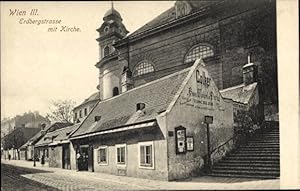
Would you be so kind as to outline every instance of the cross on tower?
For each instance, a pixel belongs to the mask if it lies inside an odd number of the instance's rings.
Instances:
[[[251,63],[250,53],[248,56],[248,64]]]

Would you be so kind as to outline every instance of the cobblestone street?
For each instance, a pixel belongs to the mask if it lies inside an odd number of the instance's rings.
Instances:
[[[204,189],[228,189],[232,190],[237,189],[280,189],[279,179],[269,180],[258,180],[239,178],[226,178],[204,177],[195,177],[184,181],[172,182],[149,180],[130,177],[118,176],[100,173],[84,172],[78,172],[71,170],[67,170],[45,167],[47,166],[42,167],[38,162],[36,167],[34,167],[32,162],[24,161],[18,161],[14,160],[8,161],[2,160],[2,163],[5,164],[32,169],[43,170],[43,172],[29,173],[20,175],[23,177],[42,184],[49,187],[67,191],[72,190],[138,190],[172,190],[179,189],[177,190],[197,189],[195,190]]]

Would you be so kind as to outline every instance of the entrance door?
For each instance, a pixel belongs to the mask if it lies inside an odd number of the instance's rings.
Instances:
[[[83,170],[87,171],[88,169],[88,147],[80,147],[80,153],[81,157],[79,159],[78,164],[79,170]]]
[[[64,169],[71,169],[70,162],[70,149],[69,144],[65,144],[64,146],[63,144],[63,149],[62,164],[63,164],[62,167]]]

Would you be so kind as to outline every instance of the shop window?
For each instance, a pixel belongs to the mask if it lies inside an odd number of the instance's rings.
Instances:
[[[125,144],[123,145],[116,145],[116,161],[117,165],[125,166],[126,164],[126,146]]]
[[[138,144],[139,150],[138,148],[139,158],[139,167],[142,168],[147,168],[154,169],[154,151],[153,142],[143,142]]]
[[[187,53],[187,54],[185,58],[185,63],[188,63],[193,62],[199,58],[204,58],[209,57],[214,55],[213,50],[211,47],[212,46],[204,45],[198,45],[194,47]]]
[[[103,165],[107,165],[108,163],[108,150],[107,146],[101,146],[100,148],[99,146],[98,153],[98,164]]]
[[[87,108],[85,108],[84,111],[84,115],[87,116]]]
[[[108,46],[107,45],[104,49],[104,57],[109,55],[109,51],[110,51]]]
[[[138,64],[137,65],[134,70],[133,73],[133,75],[134,77],[142,75],[149,73],[154,72],[154,68],[152,64],[151,64],[147,61],[143,61]]]

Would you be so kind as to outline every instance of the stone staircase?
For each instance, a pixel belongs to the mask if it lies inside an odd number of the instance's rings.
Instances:
[[[279,128],[275,126],[275,128],[265,130],[261,133],[256,133],[246,144],[242,145],[213,166],[209,176],[230,177],[261,178],[264,179],[272,178],[276,178],[280,176],[280,162],[279,158],[280,154],[279,147]]]

